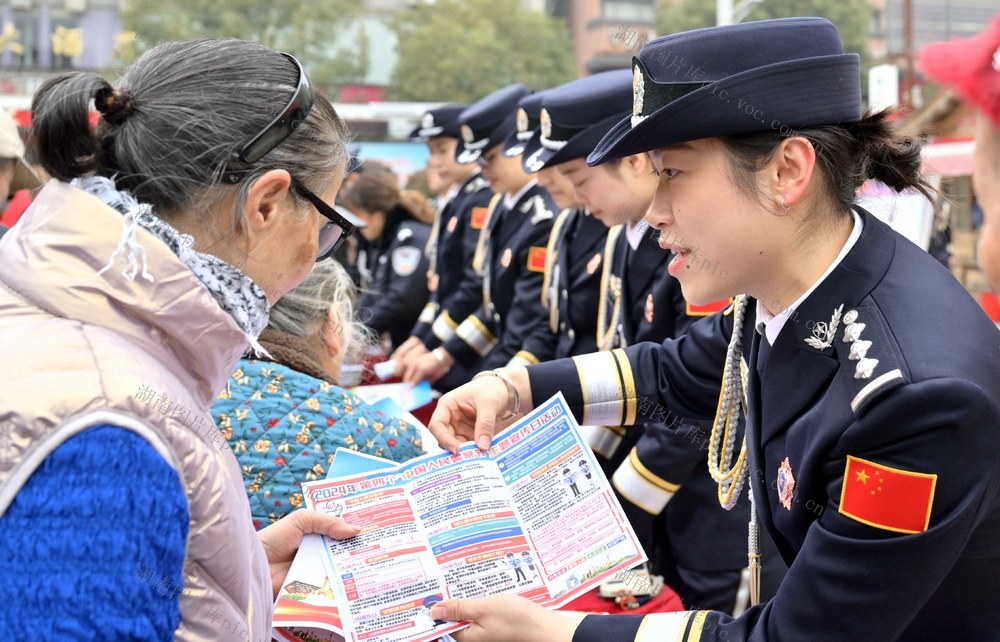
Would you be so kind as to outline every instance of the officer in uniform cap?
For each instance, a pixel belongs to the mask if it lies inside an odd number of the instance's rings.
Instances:
[[[460,117],[462,138],[456,150],[456,159],[462,163],[477,162],[496,193],[491,201],[487,222],[478,241],[475,266],[483,275],[482,303],[478,309],[458,324],[453,337],[408,368],[403,380],[438,379],[457,363],[474,370],[506,365],[534,363],[550,358],[546,310],[540,305],[547,244],[556,206],[547,192],[521,169],[520,158],[503,156],[503,144],[516,129],[517,109],[520,100],[531,93],[524,85],[514,84],[492,93],[465,110]]]
[[[397,374],[403,375],[408,365],[453,337],[458,322],[473,312],[482,303],[482,278],[472,266],[479,234],[484,227],[492,191],[476,165],[459,165],[455,160],[455,149],[460,137],[458,117],[469,105],[453,104],[427,111],[422,117],[420,124],[411,134],[411,139],[426,142],[429,150],[428,173],[443,183],[435,186],[442,193],[438,201],[438,212],[427,247],[430,298],[409,338],[390,358],[396,361]],[[434,384],[439,390],[448,390],[468,380],[471,375],[462,373],[456,368]]]
[[[543,105],[554,95],[564,93],[564,86],[543,93],[534,104],[523,108],[525,122],[537,124],[535,130],[528,132],[521,163],[527,173],[536,173],[538,182],[549,191],[562,211],[556,219],[549,239],[542,301],[548,310],[549,327],[552,332],[555,359],[596,351],[596,325],[598,293],[603,264],[603,251],[608,228],[588,213],[575,198],[572,183],[554,168],[555,163],[547,166],[537,160],[541,151],[564,147],[571,141],[550,139],[544,134],[553,135],[551,121]],[[607,85],[618,72],[609,72],[590,77],[590,84],[595,87]]]
[[[633,114],[611,129],[588,160],[597,164],[627,154],[648,152],[661,181],[647,217],[676,256],[669,267],[694,303],[735,295],[732,310],[696,321],[682,338],[506,370],[496,377],[483,377],[442,397],[429,427],[445,448],[455,450],[464,437],[488,448],[498,417],[541,403],[559,391],[582,420],[640,420],[642,399],[694,418],[715,418],[707,456],[723,507],[750,501],[750,575],[759,576],[758,529],[769,531],[789,569],[775,596],[735,617],[707,610],[632,616],[588,616],[572,620],[515,597],[444,601],[433,610],[432,618],[472,620],[483,640],[591,642],[617,640],[996,640],[1000,621],[1000,332],[963,287],[937,261],[853,202],[862,182],[870,177],[898,190],[929,188],[920,175],[920,142],[897,135],[889,112],[862,113],[859,56],[844,53],[835,25],[822,18],[794,18],[737,24],[671,35],[649,42],[634,60]],[[695,261],[696,250],[726,266],[725,279]],[[931,297],[939,314],[926,312]]]
[[[738,598],[746,558],[739,545],[744,539],[750,508],[745,504],[733,511],[719,511],[715,483],[709,478],[705,445],[709,423],[685,421],[650,410],[648,429],[638,426],[628,433],[612,457],[597,456],[650,559],[651,572],[663,575],[667,584],[676,590],[686,604],[732,612],[739,607]],[[627,115],[632,105],[632,72],[626,69],[588,76],[547,92],[543,105],[542,128],[530,141],[524,157],[545,174],[575,159],[586,159],[610,128]],[[634,252],[623,234],[620,258],[610,270],[603,270],[605,292],[613,275],[626,295],[633,290],[658,298],[662,305],[655,320],[633,315],[624,300],[616,301],[621,310],[612,314],[631,339],[658,341],[680,335],[695,318],[681,295],[679,282],[665,271],[669,256],[646,235],[638,250]],[[587,328],[591,353],[596,347],[599,296],[595,278],[591,292],[574,282],[570,289],[563,286],[558,302],[570,310],[560,317]],[[608,432],[625,432],[625,428],[584,426],[585,434],[600,447]],[[607,233],[603,222],[587,215],[583,220],[592,222]],[[558,264],[567,265],[565,252],[558,254]],[[588,259],[596,249],[588,246],[584,251]],[[573,356],[577,353],[557,353],[557,357]]]

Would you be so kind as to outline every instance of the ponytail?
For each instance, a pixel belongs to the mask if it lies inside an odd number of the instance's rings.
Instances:
[[[784,140],[791,137],[801,137],[807,139],[816,151],[816,165],[828,194],[842,212],[849,212],[864,182],[869,179],[879,180],[898,192],[914,188],[933,202],[934,190],[921,174],[921,143],[918,139],[899,135],[890,120],[891,109],[875,113],[867,112],[860,121],[847,125],[814,126],[785,132],[772,131],[722,138],[731,165],[734,181],[746,193],[762,199],[754,175],[770,164],[777,146]]]
[[[891,111],[887,109],[876,113],[867,113],[861,121],[848,128],[861,147],[865,177],[879,181],[899,192],[909,189],[916,189],[933,201],[932,189],[920,172],[921,168],[921,142],[914,137],[898,135],[889,119]]]
[[[86,73],[63,74],[45,81],[32,100],[32,131],[39,161],[48,174],[63,181],[67,181],[96,172],[104,163],[100,132],[90,125],[89,114],[91,101],[100,93],[113,91],[110,84],[96,74]]]

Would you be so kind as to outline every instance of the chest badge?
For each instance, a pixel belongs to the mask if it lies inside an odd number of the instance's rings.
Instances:
[[[778,498],[781,504],[785,509],[790,511],[794,494],[795,481],[789,460],[786,456],[778,470],[776,483]]]
[[[654,299],[651,293],[647,295],[645,306],[645,313],[644,315],[646,322],[651,324],[653,322],[654,314]]]
[[[512,248],[506,248],[503,253],[501,257],[500,264],[504,269],[508,268],[511,262],[512,258]]]
[[[602,258],[602,254],[599,252],[594,255],[594,256],[588,263],[586,267],[588,275],[592,275],[596,272],[599,267],[601,263]]]
[[[453,216],[448,221],[446,229],[448,233],[452,233],[455,231],[457,224],[457,217]]]
[[[818,322],[813,325],[812,330],[813,336],[804,339],[808,345],[813,348],[821,351],[830,348],[833,344],[836,332],[839,326],[844,305],[840,305],[834,312],[830,322]]]

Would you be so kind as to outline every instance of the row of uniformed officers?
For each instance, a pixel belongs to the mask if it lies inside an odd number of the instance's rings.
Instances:
[[[547,91],[533,92],[518,83],[498,90],[471,105],[451,104],[426,112],[410,137],[425,142],[429,150],[428,179],[441,193],[437,216],[429,227],[400,212],[375,220],[377,230],[361,230],[367,241],[359,258],[362,280],[373,270],[387,289],[369,300],[370,324],[391,335],[398,374],[407,381],[431,380],[443,392],[465,383],[477,372],[505,366],[530,364],[680,336],[693,321],[728,307],[729,299],[698,306],[686,303],[677,280],[666,271],[672,254],[659,248],[657,236],[644,219],[658,183],[647,154],[634,154],[598,167],[589,167],[585,160],[611,126],[628,115],[632,107],[632,71],[617,70],[586,77]],[[651,567],[690,605],[736,613],[747,605],[745,536],[749,505],[725,512],[717,503],[715,485],[707,471],[708,424],[650,409],[650,422],[671,427],[667,430],[628,430],[618,425],[586,425],[583,429],[652,561]],[[364,214],[370,209],[359,203],[373,177],[363,175],[345,190],[345,205]],[[425,277],[429,299],[414,326],[411,315],[413,293],[422,291]],[[768,589],[773,590],[784,568],[770,565]]]

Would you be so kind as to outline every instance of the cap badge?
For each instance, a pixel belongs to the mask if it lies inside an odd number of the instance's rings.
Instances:
[[[541,136],[547,139],[551,138],[552,130],[552,125],[551,118],[548,112],[545,108],[542,108],[540,115],[540,120]]]
[[[643,109],[645,88],[644,87],[644,77],[640,65],[634,66],[633,83],[633,106],[632,125],[633,127],[646,118],[642,113]]]
[[[421,122],[421,129],[430,129],[435,126],[434,117],[432,113],[428,112],[423,115]]]
[[[461,135],[466,144],[471,144],[475,142],[475,136],[473,131],[471,127],[467,124],[463,124],[460,129]]]
[[[518,132],[522,133],[528,131],[529,127],[529,118],[527,112],[522,108],[518,108],[516,118],[516,127]]]

